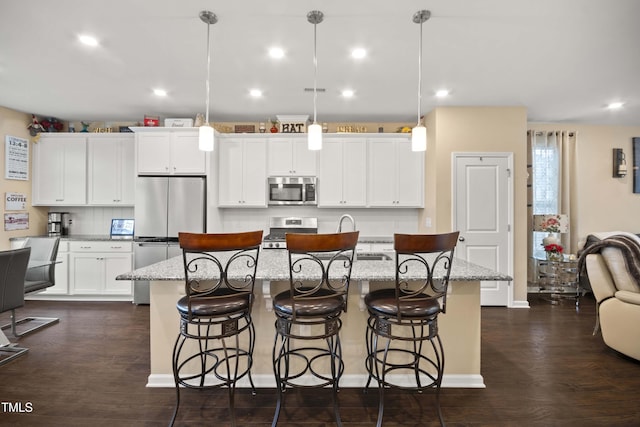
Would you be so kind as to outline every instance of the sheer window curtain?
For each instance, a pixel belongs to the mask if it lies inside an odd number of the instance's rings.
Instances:
[[[573,230],[577,229],[577,220],[572,213],[575,202],[575,191],[572,191],[576,184],[575,174],[576,146],[577,136],[575,131],[537,131],[529,130],[527,136],[529,157],[528,161],[529,175],[528,189],[529,235],[530,243],[529,248],[530,256],[541,255],[542,249],[541,243],[546,233],[533,232],[532,219],[534,214],[564,214],[569,216],[569,232],[560,235],[560,240],[566,254],[575,253],[577,244],[573,238]]]

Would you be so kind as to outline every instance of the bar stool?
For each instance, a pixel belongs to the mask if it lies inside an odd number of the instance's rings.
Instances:
[[[276,427],[283,402],[283,394],[287,387],[331,387],[336,424],[341,425],[337,395],[340,379],[344,370],[339,333],[342,325],[340,314],[347,309],[347,299],[351,273],[359,231],[345,233],[327,234],[286,234],[290,276],[289,289],[277,294],[273,299],[273,308],[276,315],[276,332],[273,351],[273,365],[277,389],[277,405],[271,427]],[[325,341],[324,345],[312,341]]]
[[[444,367],[444,350],[438,331],[437,322],[439,313],[445,314],[447,291],[453,256],[459,232],[454,232],[446,234],[423,235],[394,234],[396,287],[371,291],[364,298],[369,315],[366,332],[367,356],[365,363],[369,375],[365,389],[369,387],[373,378],[378,382],[379,402],[377,427],[382,425],[384,406],[384,387],[393,387],[421,392],[425,389],[434,388],[438,416],[441,426],[444,422],[440,407],[440,391]]]
[[[180,317],[180,332],[175,342],[172,361],[177,400],[170,426],[174,423],[178,412],[181,386],[196,389],[227,387],[228,391],[231,425],[235,427],[234,394],[237,381],[247,375],[254,395],[255,389],[250,371],[253,363],[253,351],[255,343],[255,332],[251,317],[255,276],[262,237],[262,230],[242,233],[213,234],[179,233],[179,242],[182,249],[185,275],[185,296],[178,300],[177,307]],[[185,347],[187,340],[192,341]]]

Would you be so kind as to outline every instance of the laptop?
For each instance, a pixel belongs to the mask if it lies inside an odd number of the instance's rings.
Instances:
[[[133,239],[134,235],[134,219],[112,219],[111,223],[110,236],[111,239]]]

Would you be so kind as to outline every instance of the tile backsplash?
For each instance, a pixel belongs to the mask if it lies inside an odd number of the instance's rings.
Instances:
[[[69,212],[71,218],[70,235],[109,235],[111,222],[111,218],[134,218],[134,208],[130,206],[128,207],[63,207],[50,207],[49,212]]]

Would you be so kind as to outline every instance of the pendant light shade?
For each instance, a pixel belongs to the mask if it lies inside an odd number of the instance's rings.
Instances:
[[[199,127],[199,150],[204,151],[214,151],[214,129],[207,123]]]
[[[314,123],[308,126],[308,150],[322,150],[322,127],[319,123]]]
[[[201,11],[199,15],[200,19],[207,24],[207,67],[206,90],[206,103],[205,122],[199,129],[199,149],[202,151],[214,151],[214,131],[209,122],[210,85],[210,67],[211,63],[210,44],[210,25],[217,23],[217,17],[213,12],[207,11]]]
[[[415,152],[426,151],[427,141],[427,130],[425,126],[419,124],[412,129],[412,138],[411,149]]]
[[[422,151],[426,151],[427,143],[427,134],[426,127],[421,124],[421,109],[422,87],[422,24],[430,18],[431,13],[427,10],[420,10],[413,15],[413,22],[420,25],[418,63],[418,104],[417,125],[412,130],[412,151],[418,152]]]
[[[323,13],[319,11],[315,10],[307,13],[307,18],[308,22],[313,24],[314,28],[314,101],[313,105],[314,109],[314,115],[313,124],[308,126],[308,150],[322,150],[322,129],[321,125],[317,123],[317,49],[316,30],[317,24],[323,22]]]

